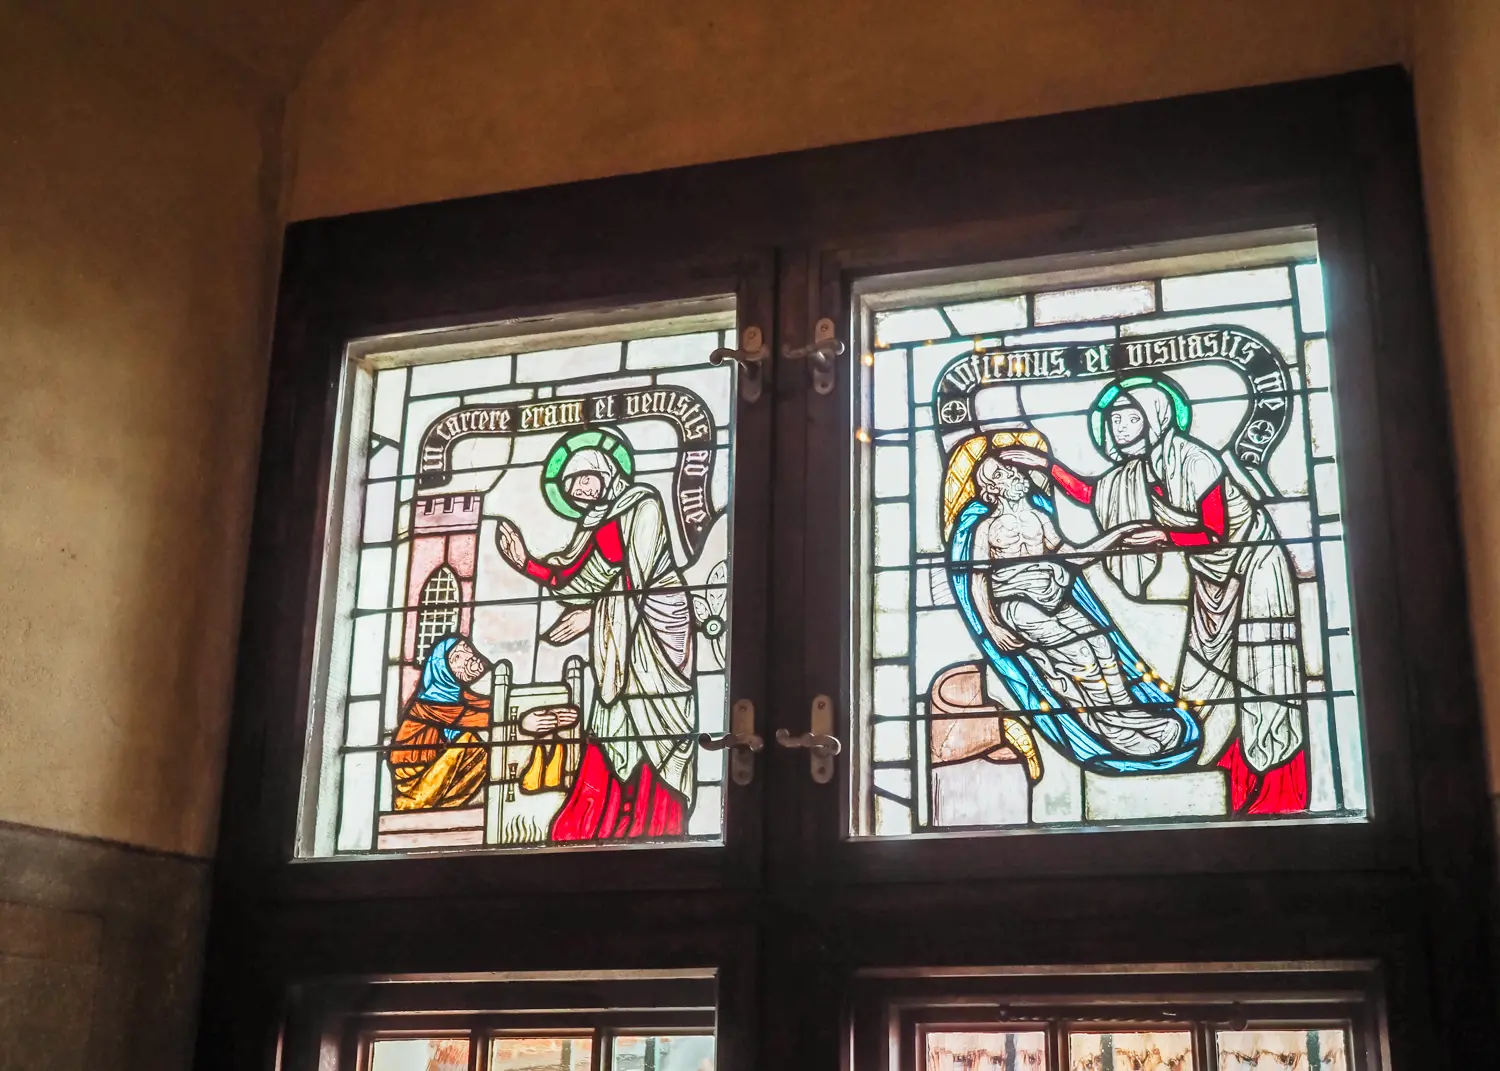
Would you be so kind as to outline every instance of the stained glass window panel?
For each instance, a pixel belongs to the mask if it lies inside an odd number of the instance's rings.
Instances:
[[[715,1071],[715,1038],[711,1035],[621,1036],[613,1038],[611,1071]]]
[[[699,733],[723,731],[729,642],[730,528],[735,392],[733,363],[714,365],[710,353],[733,340],[734,318],[729,298],[687,315],[549,334],[366,346],[350,363],[344,394],[343,481],[333,504],[320,671],[307,777],[302,854],[311,856],[719,841],[723,831],[723,754],[700,749]]]
[[[1367,811],[1353,611],[1344,541],[1331,368],[1315,239],[1048,274],[1046,288],[1018,296],[1031,318],[999,336],[987,330],[932,344],[916,332],[890,331],[862,365],[856,408],[860,502],[856,517],[853,691],[857,703],[853,827],[855,836],[1263,821],[1363,820]],[[863,283],[861,326],[960,324],[954,310],[904,281],[898,295]],[[994,279],[993,292],[1014,296],[1024,277]]]
[[[370,1071],[468,1071],[470,1042],[467,1038],[399,1038],[373,1041],[370,1046]]]
[[[591,1071],[594,1044],[592,1036],[535,1038],[519,1037],[499,1037],[491,1039],[489,1049],[489,1071]]]
[[[1345,1031],[1337,1029],[1287,1029],[1218,1031],[1215,1040],[1218,1058],[1217,1071],[1351,1071]]]
[[[1072,1032],[1069,1037],[1069,1071],[1194,1071],[1192,1036],[1188,1031],[1127,1032]]]
[[[927,1033],[925,1047],[925,1071],[1043,1071],[1046,1067],[1046,1032],[1037,1030],[996,1032],[934,1031]]]

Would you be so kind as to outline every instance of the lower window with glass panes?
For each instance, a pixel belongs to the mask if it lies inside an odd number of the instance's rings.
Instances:
[[[369,1071],[546,1071],[714,1071],[715,1044],[712,1032],[633,1033],[599,1029],[581,1033],[549,1034],[532,1031],[514,1032],[482,1030],[453,1034],[373,1034],[364,1039],[362,1067]]]
[[[1268,970],[1225,969],[1207,974],[1133,967],[1065,974],[1043,971],[980,978],[876,976],[863,980],[857,1027],[855,1071],[1378,1071],[1385,1066],[1375,978],[1361,967],[1343,966]]]
[[[340,1071],[716,1071],[715,977],[711,976],[651,976],[602,976],[589,978],[527,977],[504,980],[440,980],[366,983],[322,997],[322,1007],[346,1009],[323,1019],[324,1052],[316,1061],[292,1062],[290,1066],[338,1067]],[[335,1062],[329,1045],[339,1049]]]

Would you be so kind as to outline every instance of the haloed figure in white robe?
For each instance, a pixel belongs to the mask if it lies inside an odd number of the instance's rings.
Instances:
[[[1242,471],[1175,425],[1173,400],[1161,387],[1145,385],[1123,391],[1109,408],[1103,447],[1114,466],[1093,481],[1030,451],[1009,451],[1003,456],[1027,465],[1049,467],[1056,485],[1075,500],[1090,507],[1102,529],[1144,520],[1159,528],[1158,547],[1183,552],[1190,575],[1190,621],[1177,693],[1204,705],[1202,763],[1216,762],[1229,773],[1232,810],[1250,813],[1281,813],[1305,810],[1307,797],[1303,703],[1297,698],[1303,691],[1297,594],[1290,558],[1276,529]],[[1105,565],[1129,596],[1140,599],[1160,564],[1156,554],[1108,558]]]
[[[582,515],[572,541],[563,551],[538,559],[529,556],[516,525],[502,518],[497,533],[501,553],[512,567],[550,588],[568,609],[544,637],[550,643],[565,644],[590,630],[590,663],[597,683],[594,704],[585,722],[586,746],[577,777],[549,832],[553,841],[647,838],[682,835],[695,793],[694,734],[696,729],[691,606],[684,579],[673,555],[663,503],[653,486],[631,482],[612,456],[600,449],[583,448],[568,459],[561,475],[561,488]]]

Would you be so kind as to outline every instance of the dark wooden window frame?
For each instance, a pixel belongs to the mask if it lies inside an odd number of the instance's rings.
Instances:
[[[368,1045],[371,1040],[405,1037],[468,1037],[471,1042],[471,1070],[486,1071],[489,1059],[478,1055],[472,1043],[493,1036],[545,1037],[552,1036],[714,1033],[716,998],[725,985],[708,969],[670,975],[644,972],[615,972],[586,979],[524,974],[505,978],[478,976],[440,980],[325,980],[297,988],[291,995],[281,1050],[282,1067],[312,1071],[334,1057],[339,1067],[368,1071]],[[594,1071],[600,1071],[596,1052]]]
[[[1369,964],[1336,964],[1313,970],[1292,965],[1225,964],[1209,970],[1145,970],[1124,965],[1109,973],[1032,972],[1022,974],[867,972],[853,982],[851,1005],[854,1064],[864,1071],[923,1071],[919,1055],[924,1031],[976,1031],[1045,1030],[1052,1050],[1065,1046],[1067,1030],[1191,1031],[1199,1056],[1209,1053],[1209,1033],[1215,1029],[1274,1029],[1279,1026],[1342,1028],[1350,1047],[1348,1071],[1378,1071],[1388,1048],[1380,973]],[[1216,1071],[1206,1058],[1194,1068]]]
[[[849,1055],[846,996],[863,970],[1022,965],[1378,960],[1404,1050],[1481,1067],[1494,1020],[1489,903],[1493,859],[1443,378],[1432,317],[1410,89],[1401,71],[1386,71],[1030,120],[297,224],[287,230],[225,789],[199,1057],[201,1067],[266,1068],[289,1023],[290,994],[328,977],[449,979],[485,971],[720,968],[736,979],[718,1029],[746,1042],[720,1046],[725,1066],[830,1067]],[[851,286],[866,276],[1126,247],[1308,224],[1317,226],[1326,272],[1374,817],[1367,825],[1144,831],[888,842],[845,839],[844,784],[812,785],[803,754],[767,748],[752,788],[731,804],[727,847],[307,862],[292,859],[338,383],[347,342],[366,336],[737,290],[741,323],[767,327],[773,352],[807,344],[819,316],[849,323]],[[831,396],[811,392],[805,365],[778,359],[768,396],[740,412],[733,691],[756,701],[762,735],[804,731],[813,694],[847,698],[849,366]],[[529,921],[504,942],[478,925],[442,942],[411,920],[489,918],[510,911]]]
[[[331,270],[319,241],[300,248],[289,234],[267,413],[252,565],[247,591],[241,666],[236,709],[283,712],[278,716],[236,718],[236,744],[259,757],[260,770],[234,763],[249,781],[226,780],[224,835],[240,847],[233,857],[247,871],[243,880],[290,899],[410,894],[456,881],[501,890],[566,888],[592,882],[635,888],[744,885],[758,875],[760,782],[743,787],[727,784],[725,845],[618,851],[604,864],[592,849],[512,854],[507,866],[471,865],[485,853],[349,859],[296,858],[294,848],[299,822],[307,723],[314,690],[313,671],[327,513],[337,451],[338,407],[349,343],[421,330],[547,317],[736,294],[740,326],[769,321],[773,262],[769,251],[743,245],[730,252],[689,251],[642,259],[642,251],[557,257],[544,272],[533,258],[496,256],[483,267],[466,271],[416,270],[373,285],[341,287],[346,270]],[[769,407],[740,405],[736,418],[735,589],[764,592],[767,563],[760,519],[768,512]],[[735,630],[729,678],[733,696],[762,704],[764,599],[750,597],[731,604]],[[287,310],[288,298],[314,290],[317,299],[306,313]],[[255,809],[231,814],[232,791],[253,793]],[[276,534],[262,539],[267,501],[277,503]],[[295,385],[278,383],[279,375],[300,378]]]
[[[586,1017],[510,1016],[500,1019],[473,1017],[458,1020],[450,1016],[410,1016],[398,1026],[362,1020],[353,1025],[340,1048],[340,1066],[370,1071],[369,1046],[374,1042],[396,1038],[465,1037],[470,1041],[470,1071],[489,1071],[490,1061],[482,1046],[486,1039],[503,1036],[530,1038],[590,1036],[596,1043],[589,1071],[608,1071],[609,1065],[605,1063],[604,1038],[637,1035],[712,1035],[714,1027],[712,1012],[700,1015],[647,1013]]]

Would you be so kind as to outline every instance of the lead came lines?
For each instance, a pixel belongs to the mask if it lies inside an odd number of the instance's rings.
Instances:
[[[1340,735],[1341,714],[1336,713],[1342,704],[1358,694],[1353,686],[1334,688],[1327,676],[1333,671],[1332,640],[1351,636],[1350,626],[1330,623],[1328,583],[1346,583],[1342,569],[1331,574],[1327,563],[1331,554],[1342,560],[1343,534],[1327,526],[1341,519],[1337,513],[1329,513],[1316,484],[1325,477],[1323,468],[1336,473],[1335,462],[1318,462],[1313,456],[1313,433],[1320,427],[1309,403],[1315,398],[1331,400],[1331,387],[1326,384],[1316,385],[1309,377],[1307,342],[1324,337],[1322,332],[1308,332],[1303,325],[1307,313],[1302,306],[1308,295],[1292,268],[1316,262],[1298,257],[1273,266],[1255,268],[1249,275],[1273,273],[1284,295],[1274,300],[1226,304],[1222,299],[1226,291],[1223,283],[1217,287],[1196,284],[1198,276],[1184,275],[1195,287],[1177,287],[1175,300],[1180,304],[1191,304],[1184,299],[1191,293],[1195,300],[1213,298],[1209,308],[1179,308],[1166,315],[1162,310],[1163,280],[1158,274],[1152,280],[1156,311],[1127,318],[1076,322],[1060,329],[1058,342],[1049,344],[1046,340],[1026,338],[1030,344],[1001,348],[999,331],[960,336],[955,321],[957,310],[951,317],[944,303],[935,303],[929,310],[936,315],[927,330],[946,330],[948,338],[924,343],[904,337],[888,346],[877,342],[870,363],[904,361],[904,366],[865,372],[863,378],[872,394],[867,395],[868,414],[862,439],[868,444],[862,453],[860,492],[866,505],[861,514],[873,521],[875,504],[900,504],[905,507],[909,529],[906,540],[906,562],[894,562],[889,557],[875,558],[875,542],[868,536],[863,540],[861,553],[865,556],[863,598],[867,606],[873,606],[881,577],[895,578],[895,574],[904,571],[901,583],[905,593],[907,621],[905,630],[907,649],[901,657],[879,653],[868,646],[877,614],[865,613],[859,619],[867,637],[861,641],[862,677],[874,696],[873,676],[880,667],[900,666],[910,675],[907,700],[913,712],[899,716],[911,719],[907,735],[911,753],[904,764],[912,780],[911,818],[913,831],[948,828],[951,823],[938,821],[935,815],[928,812],[928,803],[935,788],[932,771],[927,762],[932,757],[918,749],[927,747],[928,726],[942,721],[951,726],[996,717],[993,706],[977,713],[952,708],[952,697],[945,699],[941,715],[931,708],[935,697],[932,683],[917,677],[918,665],[926,666],[934,660],[928,655],[938,655],[937,666],[949,661],[946,649],[938,652],[939,636],[950,635],[949,626],[943,622],[958,614],[961,609],[950,596],[941,596],[934,581],[931,601],[926,599],[924,584],[930,579],[937,579],[934,570],[942,569],[955,585],[961,577],[972,576],[974,583],[958,592],[974,590],[982,581],[986,587],[998,581],[982,578],[1016,575],[1014,570],[1063,567],[1073,578],[1073,588],[1085,593],[1065,596],[1070,600],[1084,599],[1083,605],[1099,608],[1088,613],[1106,613],[1104,627],[1077,632],[1078,641],[1086,640],[1091,633],[1097,642],[1107,634],[1118,638],[1120,629],[1124,629],[1125,644],[1139,631],[1147,652],[1159,649],[1164,638],[1170,646],[1170,633],[1160,634],[1145,622],[1161,620],[1156,611],[1179,614],[1200,612],[1194,609],[1215,590],[1202,576],[1220,577],[1216,570],[1224,567],[1226,548],[1233,547],[1228,576],[1235,584],[1250,583],[1250,588],[1235,588],[1233,599],[1220,614],[1212,628],[1227,630],[1230,646],[1226,662],[1210,645],[1194,655],[1196,663],[1207,668],[1209,676],[1198,678],[1173,661],[1163,658],[1162,663],[1173,667],[1175,681],[1188,688],[1207,687],[1209,691],[1196,697],[1190,689],[1180,700],[1174,687],[1153,673],[1149,654],[1145,661],[1127,646],[1121,648],[1121,661],[1128,670],[1127,681],[1138,681],[1136,674],[1144,672],[1143,680],[1157,690],[1160,700],[1151,700],[1147,694],[1136,692],[1136,684],[1130,684],[1134,696],[1128,709],[1068,699],[1064,708],[1052,696],[1047,674],[1056,671],[1050,667],[1024,685],[1027,694],[1035,697],[1037,687],[1048,701],[1039,704],[1021,701],[1019,692],[1016,703],[1001,703],[1000,709],[1025,717],[1034,732],[1044,723],[1050,724],[1058,720],[1094,717],[1108,720],[1117,717],[1117,710],[1147,711],[1153,707],[1195,709],[1201,717],[1216,709],[1230,709],[1234,717],[1225,758],[1218,763],[1221,745],[1217,736],[1207,745],[1214,749],[1205,755],[1202,766],[1191,762],[1194,751],[1177,752],[1181,757],[1156,768],[1165,776],[1178,772],[1189,774],[1200,770],[1206,773],[1232,761],[1244,764],[1247,759],[1239,757],[1242,736],[1263,723],[1246,718],[1264,718],[1280,704],[1292,719],[1299,726],[1289,745],[1278,745],[1282,751],[1269,751],[1269,757],[1257,759],[1265,765],[1245,767],[1248,780],[1234,781],[1234,795],[1229,804],[1231,812],[1268,803],[1267,814],[1326,816],[1354,815],[1361,812],[1349,812],[1344,790],[1342,751],[1347,744]],[[957,435],[984,436],[985,443],[994,429],[1018,426],[1006,420],[1018,421],[1021,428],[1044,428],[1046,436],[1055,437],[1069,465],[1082,462],[1076,452],[1080,447],[1078,425],[1070,428],[1063,422],[1069,418],[1100,420],[1099,407],[1118,395],[1106,392],[1091,406],[1084,408],[1066,398],[1050,398],[1033,392],[1049,389],[1047,383],[1077,384],[1075,392],[1089,389],[1085,384],[1090,381],[1103,385],[1113,379],[1132,391],[1138,390],[1136,385],[1158,383],[1161,372],[1195,378],[1183,378],[1183,388],[1170,383],[1168,389],[1179,400],[1177,420],[1183,440],[1194,445],[1194,434],[1205,436],[1210,444],[1224,442],[1227,435],[1241,468],[1230,463],[1216,478],[1227,488],[1225,493],[1248,494],[1249,507],[1235,505],[1234,509],[1248,508],[1250,514],[1239,513],[1211,522],[1221,526],[1209,532],[1209,538],[1197,546],[1190,540],[1179,542],[1176,537],[1163,550],[1151,552],[1131,549],[1124,545],[1115,550],[1103,549],[1085,553],[1081,558],[1078,548],[1067,547],[1052,551],[1016,549],[1013,543],[1004,544],[1007,549],[994,559],[951,561],[952,549],[942,555],[920,550],[923,527],[927,522],[920,510],[934,506],[918,501],[923,493],[929,493],[932,485],[921,472],[924,462],[919,460],[924,436],[941,437],[940,444],[945,451],[953,449],[959,441]],[[1121,590],[1114,580],[1105,592],[1111,601],[1100,605],[1094,596],[1078,586],[1084,583],[1081,570],[1086,563],[1109,560],[1112,555],[1122,559],[1143,553],[1169,554],[1171,560],[1191,565],[1193,579],[1173,580],[1172,584],[1186,585],[1181,596],[1164,592],[1149,596]],[[908,471],[903,493],[893,495],[888,484],[880,484],[885,493],[878,493],[869,476],[879,449],[891,449],[889,465],[899,456],[907,457]],[[870,750],[865,759],[869,787],[873,797],[893,798],[889,791],[871,783],[878,770],[892,768],[892,761],[875,758],[876,726],[899,720],[878,709],[872,704],[869,708],[870,727],[862,736]],[[1151,479],[1167,483],[1187,472],[1176,457],[1151,453],[1159,439],[1153,437],[1148,452],[1152,458]],[[1024,664],[1044,656],[1035,645],[1039,640],[1029,639],[1019,648],[1007,646],[1002,652],[991,651],[991,655],[1009,663]],[[1016,398],[1007,402],[989,402],[976,409],[970,400],[972,393],[985,379],[984,387],[1008,387],[1017,391]],[[1166,526],[1170,532],[1191,532],[1197,530],[1178,514],[1167,510],[1164,514],[1152,505],[1145,526]],[[1322,739],[1309,736],[1308,705],[1313,699],[1325,704],[1326,748]],[[1284,594],[1269,602],[1261,602],[1268,578],[1266,569],[1274,567],[1282,570],[1287,579],[1277,582]],[[951,751],[954,730],[946,729],[944,769],[973,761],[964,756],[981,752]],[[1107,534],[1124,522],[1115,520],[1105,523],[1098,503],[1090,506],[1088,496],[1077,498],[1083,508],[1096,514],[1097,530]],[[1298,663],[1305,664],[1306,653],[1321,653],[1321,676],[1307,679],[1297,667]],[[1000,672],[998,680],[991,669],[983,670],[989,681],[985,689],[1001,686],[1014,690],[1022,684],[1019,680],[1010,681],[1003,666],[997,666]],[[1065,332],[1076,333],[1084,330],[1105,330],[1111,337],[1096,342],[1082,343],[1070,339]],[[1117,458],[1098,475],[1085,476],[1090,486],[1118,471],[1126,471],[1127,458]],[[1197,373],[1194,369],[1212,367],[1226,369],[1212,375],[1222,377],[1232,368],[1242,386],[1237,390],[1227,389],[1227,379]],[[1262,676],[1283,657],[1278,652],[1284,648],[1296,660],[1284,678],[1276,673]],[[894,396],[896,383],[904,381],[906,396],[900,418],[891,410],[889,394]],[[1053,764],[1072,761],[1068,751],[1085,745],[1076,737],[1053,756]],[[979,791],[974,782],[953,781],[949,778],[945,792],[973,793]],[[1321,786],[1326,778],[1332,783],[1331,797],[1320,794],[1315,801],[1308,796],[1314,780]],[[1063,501],[1060,489],[1054,490],[1051,475],[1045,481],[1043,494],[1051,502]],[[1028,292],[1022,295],[1027,312],[1025,319],[1029,323],[1034,320],[1034,293]],[[1207,509],[1201,502],[1193,505],[1193,526],[1210,524],[1208,513],[1198,518],[1198,511]],[[1124,767],[1115,771],[1116,775],[1143,772],[1153,768],[1125,762]],[[919,395],[925,381],[933,384],[934,406],[924,404],[925,398]],[[943,349],[929,358],[923,358],[920,372],[918,355],[926,347],[941,344]],[[1161,501],[1182,502],[1183,490],[1171,490],[1172,500],[1161,499],[1166,491],[1159,486],[1155,493]],[[1299,493],[1282,493],[1276,488],[1301,484],[1305,479],[1307,488]],[[1032,821],[1029,813],[1004,820],[1001,826]],[[918,327],[920,316],[902,321],[901,332]],[[1303,437],[1302,444],[1284,443],[1284,437],[1294,431]],[[1135,394],[1119,396],[1121,404],[1139,405]],[[1092,462],[1083,461],[1081,471],[1087,474],[1100,472]],[[1286,340],[1272,344],[1259,334],[1262,330],[1273,333],[1273,337]],[[924,655],[917,645],[923,636],[933,650]],[[1207,407],[1199,415],[1201,426],[1192,419],[1193,409],[1200,405]],[[1094,807],[1084,801],[1084,821],[1089,822]],[[1192,450],[1208,450],[1213,457],[1219,447],[1191,445]],[[1132,334],[1120,336],[1120,325],[1136,325]],[[946,524],[953,524],[957,507],[948,507]],[[1314,597],[1317,604],[1317,622],[1309,621]],[[1284,320],[1265,320],[1265,314],[1284,313]],[[1118,606],[1119,622],[1110,619],[1115,615],[1103,607]],[[1193,639],[1194,644],[1217,644],[1218,639]],[[1243,409],[1224,409],[1223,403],[1242,403]],[[1314,764],[1307,774],[1302,773],[1300,764],[1310,761]],[[1078,514],[1069,514],[1068,524],[1078,527]],[[948,666],[942,673],[961,670],[963,663]],[[930,617],[933,628],[918,627],[919,622]],[[1184,643],[1180,645],[1182,658],[1188,657],[1190,648]],[[953,474],[950,469],[948,494],[954,494]],[[1060,513],[1060,506],[1048,505],[1046,513]],[[1235,322],[1240,314],[1245,314],[1248,327]],[[1311,683],[1323,683],[1322,691],[1312,691]],[[1200,277],[1208,283],[1216,282],[1211,273]],[[1225,273],[1226,280],[1239,278],[1234,271]],[[1308,635],[1308,624],[1316,628],[1318,635]],[[890,539],[889,535],[877,538],[888,547]],[[1233,562],[1263,562],[1268,564],[1237,565]],[[1079,794],[1088,791],[1088,784],[1079,784]],[[1295,462],[1292,473],[1285,467],[1294,457]],[[894,517],[882,513],[882,520],[888,524]],[[1102,418],[1110,426],[1113,417],[1106,413]],[[1010,590],[1006,585],[1015,581],[1007,581],[995,590]],[[1308,612],[1301,609],[1305,597],[1309,601]],[[1293,688],[1275,687],[1277,683],[1291,683]],[[1225,695],[1216,694],[1227,683],[1229,687]],[[984,298],[973,303],[976,309],[985,304]],[[1097,445],[1099,432],[1097,422],[1093,433]],[[1302,412],[1300,416],[1293,411],[1300,401]],[[1238,420],[1237,429],[1230,429],[1230,420]],[[1357,728],[1351,724],[1346,735],[1351,736]],[[894,418],[903,420],[904,427],[894,425]],[[1282,356],[1282,347],[1289,347],[1286,360]],[[1060,742],[1048,736],[1055,750]],[[1264,742],[1258,738],[1252,743],[1263,748]],[[970,481],[968,494],[972,497],[974,484]],[[962,659],[970,656],[956,653],[952,657]],[[1212,409],[1209,403],[1220,403],[1220,408]],[[1106,427],[1105,436],[1117,434]],[[1305,532],[1299,530],[1304,523],[1310,529]],[[1138,602],[1143,610],[1130,609]],[[1272,288],[1270,282],[1262,280],[1266,284],[1262,289]],[[927,307],[913,306],[904,312]],[[1296,468],[1301,468],[1302,475],[1294,475]],[[904,310],[892,309],[891,316]],[[1154,577],[1158,569],[1154,568],[1149,576]],[[1259,570],[1247,574],[1242,569]],[[1011,738],[1011,748],[1019,745]],[[1046,454],[1048,465],[1053,455]],[[1203,485],[1193,494],[1201,494]],[[1246,748],[1252,742],[1245,737]],[[955,695],[966,694],[961,688]],[[1054,611],[1042,610],[1044,616]],[[1007,411],[1015,415],[1007,419]],[[986,446],[976,458],[983,456]],[[1049,601],[1040,606],[1052,606]],[[1205,683],[1193,684],[1194,679]],[[894,454],[898,448],[903,455]],[[1317,751],[1309,750],[1316,744]]]

